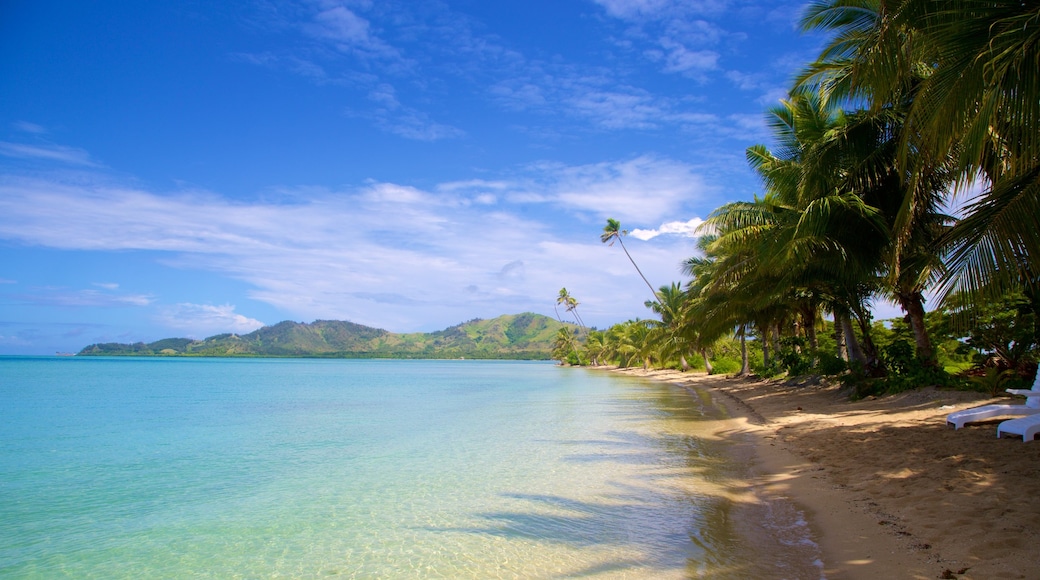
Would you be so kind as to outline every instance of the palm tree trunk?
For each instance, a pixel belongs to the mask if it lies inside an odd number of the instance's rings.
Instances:
[[[849,362],[849,351],[846,342],[844,326],[839,316],[835,315],[834,318],[834,332],[837,349],[837,354],[840,359]]]
[[[707,373],[711,375],[713,368],[709,359],[706,349],[700,349],[700,354],[702,355]]]
[[[748,350],[746,342],[746,325],[742,324],[739,331],[741,348],[741,359],[742,363],[741,370],[738,376],[747,376],[750,372]]]
[[[774,353],[779,353],[779,329],[780,323],[776,322],[771,326],[770,331],[770,340],[771,348]]]
[[[801,314],[810,351],[812,356],[811,367],[815,369],[819,366],[818,352],[818,339],[816,325],[816,306],[805,306],[802,310]]]
[[[657,292],[642,273],[638,266],[632,258],[624,244],[620,236],[618,236],[617,239],[629,260],[635,268],[637,272],[646,284],[651,291],[652,297],[653,295],[655,299],[659,298]]]
[[[851,318],[847,315],[840,315],[841,324],[845,338],[848,355],[851,360],[861,363],[865,367],[867,362],[864,354],[860,346],[851,323]]]
[[[815,324],[816,314],[815,308],[807,305],[801,312],[806,337],[810,348],[814,351],[818,349],[818,338]]]
[[[685,354],[680,353],[679,358],[680,365],[683,373],[689,371],[690,366],[684,355]]]
[[[908,295],[898,295],[901,307],[908,315],[916,343],[917,355],[924,364],[934,366],[937,362],[934,349],[927,332],[925,324],[925,313],[923,301],[923,297],[919,291]]]
[[[865,363],[865,369],[868,375],[874,377],[880,377],[885,375],[886,371],[876,346],[872,339],[872,335],[870,325],[870,317],[869,313],[863,312],[857,312],[855,317],[861,332],[862,340],[861,348]]]

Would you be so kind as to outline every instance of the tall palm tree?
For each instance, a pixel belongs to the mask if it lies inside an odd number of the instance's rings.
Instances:
[[[941,286],[944,295],[959,291],[975,301],[1005,293],[1010,288],[1023,285],[1036,287],[1040,270],[1040,65],[1040,14],[1035,3],[1016,0],[830,0],[813,3],[803,19],[804,29],[832,31],[834,38],[800,82],[814,82],[855,104],[866,103],[873,112],[892,106],[906,107],[906,128],[900,136],[900,158],[907,189],[896,226],[899,245],[912,238],[913,220],[930,191],[915,185],[933,167],[955,160],[954,175],[962,184],[972,181],[984,183],[983,193],[965,208],[966,216],[943,236],[950,249]]]
[[[588,334],[587,328],[577,311],[578,301],[564,287],[560,289],[556,303],[558,305],[563,304],[567,312],[571,313],[582,330],[584,336],[587,338]]]
[[[828,306],[850,341],[856,338],[845,318],[857,321],[863,345],[852,344],[851,350],[873,375],[885,372],[871,336],[870,298],[886,288],[885,279],[900,280],[904,301],[919,300],[928,269],[901,257],[910,256],[910,251],[894,252],[893,223],[904,196],[895,157],[899,118],[891,113],[846,115],[827,101],[827,94],[802,88],[770,111],[769,121],[778,143],[773,152],[760,144],[748,149],[748,162],[762,178],[768,192],[763,198],[724,205],[709,217],[707,225],[719,232],[711,250],[719,257],[718,278],[711,287],[745,297],[748,319],[738,323],[754,322],[753,311],[786,301],[802,321],[805,336],[815,348],[815,326],[820,306]],[[913,246],[915,256],[937,255],[935,246]],[[911,232],[919,232],[924,219],[918,218]],[[923,307],[916,327],[923,330]],[[918,350],[930,357],[928,343]],[[931,187],[940,180],[926,181]]]
[[[615,240],[619,243],[628,258],[653,295],[656,297],[656,293],[653,287],[643,274],[623,243],[622,237],[628,234],[627,230],[622,230],[618,221],[612,218],[608,218],[607,223],[601,235],[601,242],[612,246]]]

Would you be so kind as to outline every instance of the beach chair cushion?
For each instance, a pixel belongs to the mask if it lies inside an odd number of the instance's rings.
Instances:
[[[1036,414],[1024,417],[1005,421],[999,424],[997,430],[997,434],[998,438],[1008,434],[1012,434],[1022,436],[1024,442],[1032,441],[1037,434],[1040,433],[1040,414]]]
[[[963,427],[966,423],[979,421],[991,418],[1005,416],[1024,416],[1040,414],[1040,409],[1025,406],[1017,404],[993,404],[954,412],[947,416],[947,423],[952,425],[957,429]]]

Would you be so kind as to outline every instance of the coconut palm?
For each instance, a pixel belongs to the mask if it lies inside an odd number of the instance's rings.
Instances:
[[[680,284],[674,282],[668,286],[661,286],[657,293],[658,301],[647,300],[644,305],[660,316],[660,320],[647,321],[655,331],[653,337],[662,352],[662,358],[669,356],[678,356],[680,365],[683,372],[688,371],[690,367],[685,355],[691,351],[691,334],[689,330],[691,323],[688,319],[689,314],[687,296]]]
[[[653,295],[656,297],[656,293],[653,287],[643,274],[625,246],[622,239],[628,233],[627,230],[622,230],[618,221],[612,218],[608,218],[607,223],[601,235],[601,242],[612,246],[616,240],[624,251],[630,261]]]
[[[965,208],[965,217],[943,236],[950,249],[941,288],[947,293],[960,290],[977,302],[984,296],[997,296],[1018,285],[1036,286],[1040,246],[1040,65],[1040,16],[1035,3],[1006,0],[983,2],[966,0],[831,0],[813,3],[803,19],[804,28],[831,31],[835,37],[801,81],[826,86],[831,93],[876,111],[895,106],[906,107],[906,129],[901,133],[900,164],[907,186],[896,229],[900,246],[911,237],[912,223],[929,191],[914,185],[933,168],[954,159],[954,176],[961,182],[982,182],[983,193]]]
[[[560,289],[556,304],[558,305],[563,304],[567,312],[571,313],[582,330],[583,335],[587,338],[588,334],[587,328],[577,311],[577,307],[580,303],[564,288]]]

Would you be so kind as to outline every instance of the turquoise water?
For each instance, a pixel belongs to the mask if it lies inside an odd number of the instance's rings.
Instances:
[[[0,358],[0,577],[149,578],[211,577],[216,578],[332,577],[369,578],[627,578],[740,577],[749,571],[748,553],[756,553],[760,565],[800,565],[790,557],[745,547],[734,530],[731,500],[718,491],[741,469],[726,460],[725,442],[698,437],[688,426],[719,416],[709,401],[674,387],[542,363],[483,361],[382,361],[239,359]]]

